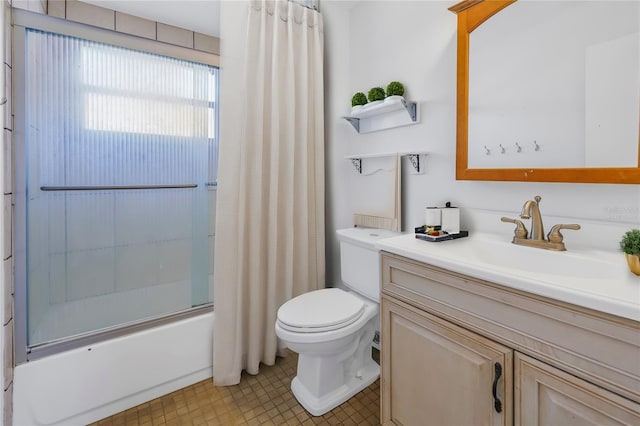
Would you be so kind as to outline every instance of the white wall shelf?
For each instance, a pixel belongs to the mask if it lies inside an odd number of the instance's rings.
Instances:
[[[351,115],[342,117],[350,123],[358,133],[365,133],[419,123],[419,111],[418,104],[412,101],[408,101],[402,97],[398,96],[393,96],[386,99],[380,103],[376,104],[368,104],[352,111]]]
[[[426,156],[428,153],[424,151],[411,151],[409,152],[396,152],[382,153],[364,154],[348,155],[343,158],[350,160],[356,169],[357,172],[361,174],[362,172],[362,160],[369,158],[376,158],[396,156],[397,155],[402,157],[407,156],[417,173],[421,173],[424,169],[424,165],[421,165],[420,156]]]

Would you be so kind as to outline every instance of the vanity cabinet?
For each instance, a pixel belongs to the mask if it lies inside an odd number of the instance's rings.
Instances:
[[[381,424],[424,425],[571,425],[640,424],[640,328],[638,322],[549,299],[456,273],[382,251],[381,342]]]

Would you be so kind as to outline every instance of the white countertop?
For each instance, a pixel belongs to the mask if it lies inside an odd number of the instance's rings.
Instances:
[[[378,249],[460,273],[538,295],[630,319],[640,321],[640,277],[629,272],[624,255],[620,252],[578,249],[559,252],[515,245],[501,235],[474,233],[467,238],[438,242],[429,242],[416,239],[413,233],[380,240],[375,244]]]

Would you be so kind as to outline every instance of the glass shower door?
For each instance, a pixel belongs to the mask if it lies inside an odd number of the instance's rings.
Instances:
[[[27,235],[26,239],[27,347],[33,347],[184,311],[210,302],[210,197],[212,133],[218,70],[209,66],[40,31],[28,30],[26,37],[27,72],[26,87],[26,191]]]

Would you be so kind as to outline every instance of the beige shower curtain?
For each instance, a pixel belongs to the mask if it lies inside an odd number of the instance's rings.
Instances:
[[[278,349],[274,327],[278,307],[287,300],[302,293],[324,287],[325,272],[324,255],[324,143],[323,100],[323,47],[322,18],[318,12],[291,2],[255,0],[244,4],[248,17],[243,59],[225,61],[224,30],[221,75],[221,124],[214,271],[214,307],[213,372],[215,385],[230,385],[239,383],[242,369],[257,375],[260,362],[273,365]],[[225,114],[225,100],[241,114]],[[236,79],[243,85],[232,90],[225,83],[233,84]],[[235,79],[236,72],[241,69],[243,77]]]

